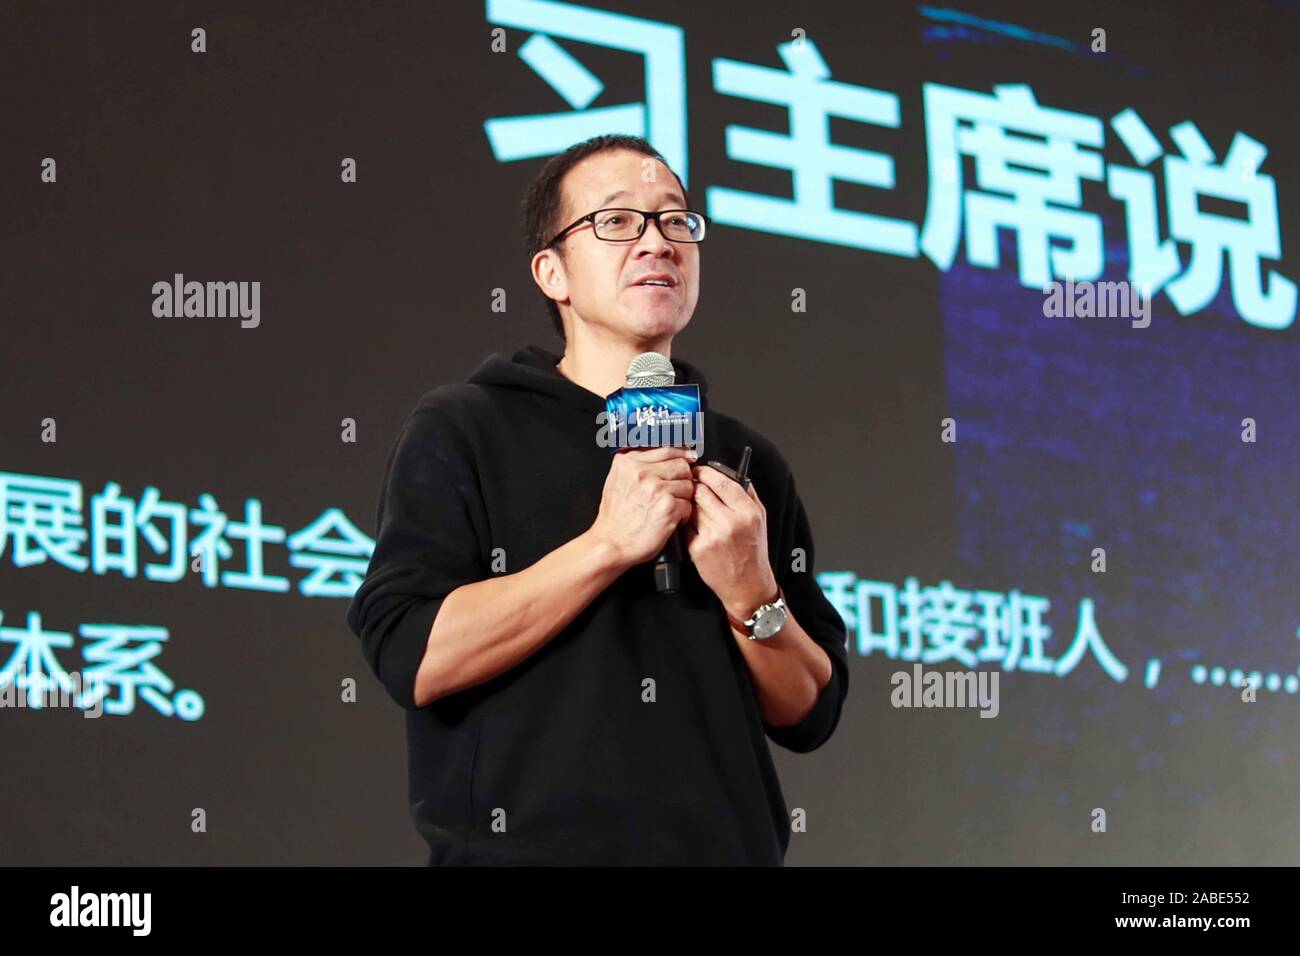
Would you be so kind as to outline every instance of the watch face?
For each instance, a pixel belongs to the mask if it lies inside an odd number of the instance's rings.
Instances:
[[[788,614],[784,608],[770,608],[760,613],[753,626],[753,637],[760,640],[767,639],[779,632],[786,620]]]

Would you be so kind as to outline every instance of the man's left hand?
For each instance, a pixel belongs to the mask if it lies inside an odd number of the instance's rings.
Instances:
[[[766,511],[752,482],[747,489],[709,466],[695,466],[692,470],[696,482],[692,517],[682,527],[689,554],[701,578],[718,597],[727,613],[739,620],[745,620],[762,604],[775,598],[777,583],[768,557]]]

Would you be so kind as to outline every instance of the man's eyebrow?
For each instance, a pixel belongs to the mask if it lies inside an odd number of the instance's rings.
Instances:
[[[662,195],[659,200],[661,204],[667,201],[677,202],[679,208],[684,208],[686,204],[684,198],[679,194],[675,192],[670,192]],[[628,190],[619,190],[605,197],[600,203],[602,207],[609,202],[620,197],[629,195]]]

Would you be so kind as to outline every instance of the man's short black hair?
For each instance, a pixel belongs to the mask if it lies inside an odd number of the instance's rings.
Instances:
[[[657,160],[673,171],[664,158],[645,138],[620,134],[605,134],[577,143],[548,160],[530,186],[521,205],[524,235],[530,258],[543,249],[555,235],[569,223],[558,221],[564,213],[562,182],[566,174],[583,159],[596,154],[616,150],[629,150]],[[540,290],[556,333],[564,339],[563,325],[557,304]],[[688,207],[690,203],[689,195],[674,172]],[[560,245],[555,248],[563,259],[565,249]]]

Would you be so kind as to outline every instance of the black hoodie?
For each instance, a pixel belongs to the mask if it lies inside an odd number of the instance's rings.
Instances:
[[[809,752],[826,741],[837,725],[848,685],[845,624],[816,583],[811,529],[788,466],[772,443],[737,420],[708,408],[707,383],[696,368],[676,358],[677,384],[698,383],[705,409],[703,460],[717,459],[735,466],[745,445],[754,447],[750,474],[768,515],[770,557],[792,615],[830,657],[834,673],[809,715],[797,725],[771,728],[762,720],[747,666],[720,603],[687,562],[678,594],[658,594],[649,564],[629,569],[536,653],[490,681],[415,707],[414,682],[436,614],[448,593],[467,583],[523,569],[590,528],[595,519],[612,454],[594,439],[605,401],[557,372],[558,355],[530,345],[509,358],[495,353],[464,383],[439,386],[426,394],[411,413],[392,448],[378,506],[376,545],[366,577],[349,607],[348,620],[368,663],[394,700],[407,710],[410,809],[417,828],[431,847],[430,864],[783,864],[791,822],[765,736],[790,751]],[[804,549],[802,570],[793,570],[795,548]]]

